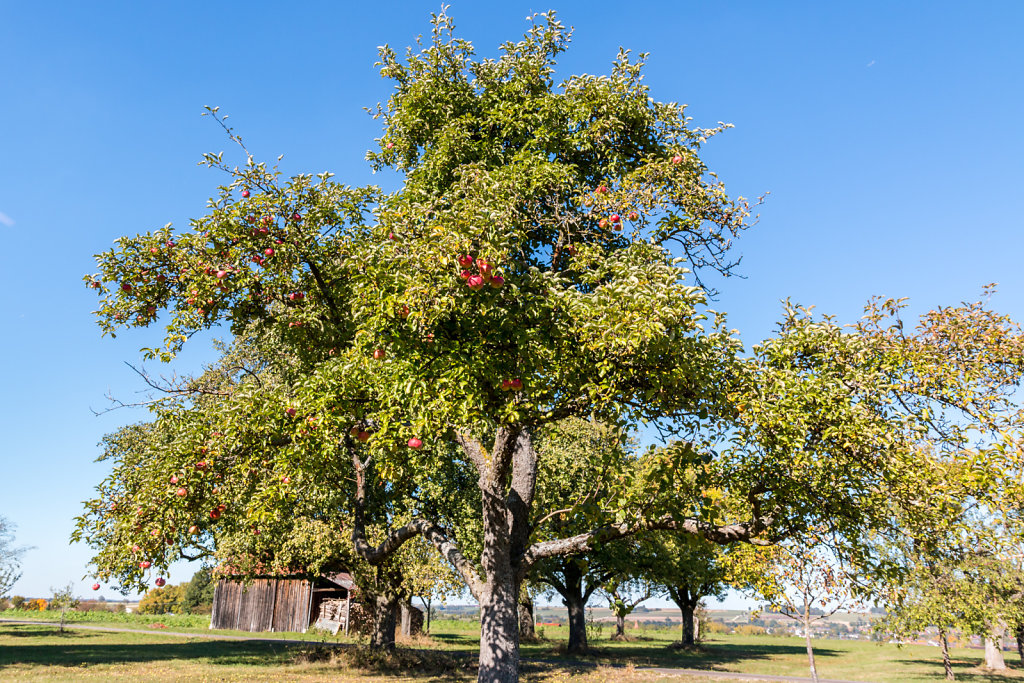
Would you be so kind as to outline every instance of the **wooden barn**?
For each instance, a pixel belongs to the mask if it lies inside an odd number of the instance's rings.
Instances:
[[[347,633],[355,585],[347,572],[322,575],[316,579],[290,576],[257,578],[248,583],[223,577],[216,585],[211,618],[211,629],[228,629],[255,632],[304,632],[319,620],[336,632],[342,629]]]

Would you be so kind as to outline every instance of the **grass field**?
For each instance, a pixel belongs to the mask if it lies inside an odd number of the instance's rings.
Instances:
[[[374,681],[473,680],[476,643],[475,623],[440,620],[434,624],[433,634],[402,646],[399,660],[371,661],[355,649],[320,648],[307,644],[220,640],[171,636],[149,620],[120,618],[105,625],[121,628],[138,628],[139,632],[119,633],[74,629],[61,636],[50,624],[0,624],[0,680],[34,681],[39,680],[260,681]],[[661,674],[643,671],[648,667],[673,667],[760,674],[807,676],[807,664],[802,639],[761,636],[717,636],[696,652],[678,652],[667,647],[676,634],[669,631],[647,631],[643,640],[616,644],[604,638],[591,642],[596,651],[590,656],[568,659],[563,655],[565,627],[546,627],[546,642],[523,646],[525,681],[597,683],[666,680]],[[898,647],[859,641],[820,640],[815,648],[821,677],[886,683],[900,681],[934,681],[943,678],[939,650],[923,646]],[[957,680],[977,682],[1024,681],[1024,670],[1014,656],[1009,671],[999,676],[981,670],[981,650],[954,650]],[[187,617],[166,617],[159,621],[169,631],[209,634],[213,632],[189,622]],[[359,642],[353,639],[287,634],[290,638],[324,642]],[[325,659],[303,656],[311,652],[329,652]],[[686,681],[711,680],[699,675]]]

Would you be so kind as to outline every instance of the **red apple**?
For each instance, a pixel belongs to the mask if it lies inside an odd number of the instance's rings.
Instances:
[[[464,268],[468,268],[472,266],[474,262],[474,259],[471,255],[465,254],[459,257],[458,260],[459,265]]]
[[[473,290],[476,291],[480,290],[484,285],[484,278],[479,275],[471,275],[466,281],[468,286]]]
[[[198,527],[195,525],[193,525],[189,527],[188,532],[190,535],[195,535],[198,531]]]
[[[249,198],[250,196],[250,191],[247,189],[243,189],[241,196],[244,198]]]
[[[401,309],[400,310],[400,314],[402,318],[407,318],[410,313],[410,309],[407,305],[403,305]]]
[[[482,262],[478,259],[478,267],[480,275],[486,280],[490,280],[493,274],[493,266],[489,263],[485,261]]]
[[[386,352],[380,348],[376,348],[373,353],[373,358],[376,360],[381,360],[385,358]]]
[[[387,150],[388,149],[392,149],[394,147],[394,143],[393,142],[388,142],[386,145]]]
[[[140,547],[137,545],[133,545],[131,550],[132,550],[133,553],[137,553],[140,551]]]
[[[619,215],[617,214],[612,214],[609,218],[609,220],[613,223],[617,223],[621,220]]]
[[[351,436],[356,437],[357,437],[361,430],[362,431],[360,427],[356,426],[354,426],[350,431]]]
[[[501,389],[505,391],[507,391],[511,389],[511,381],[506,379],[501,382]]]
[[[195,468],[201,470],[206,468],[207,464],[205,461],[199,461],[195,464]]]
[[[166,276],[162,274],[158,274],[155,278],[157,282],[163,282],[166,280]]]
[[[264,255],[268,257],[274,256],[275,250],[272,248],[267,247],[264,251]]]
[[[177,245],[172,241],[168,241],[167,240],[166,245],[168,248],[172,248]]]
[[[369,432],[361,430],[357,434],[356,436],[359,441],[365,443],[371,436]]]
[[[606,228],[608,223],[607,220],[603,218],[599,220],[598,224],[599,228],[603,229]]]
[[[214,509],[210,511],[209,516],[210,518],[215,520],[219,518],[220,514],[220,510]]]
[[[677,154],[677,155],[673,156],[671,160],[672,164],[678,164],[682,162],[682,156]]]
[[[517,378],[510,381],[510,385],[513,390],[517,390],[522,389],[523,385],[522,380]]]
[[[290,417],[295,417],[295,416],[297,412],[295,408],[291,407],[290,407],[285,410],[286,414]]]
[[[597,187],[597,192],[600,194],[605,194],[609,192],[609,188],[605,185],[601,185]]]
[[[164,578],[160,577],[159,577],[154,582],[157,587],[162,587],[164,586],[166,582]]]
[[[227,277],[229,273],[228,272],[227,270],[218,270],[216,273],[216,277],[219,279],[223,279]]]
[[[388,234],[388,239],[391,240],[395,240],[396,238],[393,232]]]
[[[417,438],[413,437],[408,440],[407,445],[414,450],[418,450],[422,448],[423,444],[421,440]]]
[[[281,479],[282,483],[286,484],[290,483],[290,478],[287,476],[282,476]]]
[[[177,489],[176,494],[179,497],[183,497],[187,496],[187,490],[185,487],[181,487]]]
[[[155,254],[154,255],[159,253],[159,250],[155,247],[151,247],[149,251],[150,251],[151,254]]]
[[[147,560],[143,560],[145,561],[140,562],[139,566],[143,569],[147,569],[151,566],[151,562]]]
[[[636,211],[632,211],[628,214],[627,218],[631,221],[636,221],[638,218],[638,214]]]
[[[464,280],[468,280],[471,276],[472,275],[470,271],[468,270],[463,270],[460,274],[460,278]]]
[[[302,220],[302,215],[296,212],[292,214],[292,220],[296,222],[298,222]]]
[[[100,585],[99,583],[95,583],[92,587],[92,590],[97,591],[99,590],[101,586]]]
[[[502,287],[504,283],[504,279],[501,275],[497,275],[492,277],[490,283],[491,287],[498,289]]]
[[[574,256],[576,253],[576,248],[574,245],[570,244],[571,245],[567,245],[566,250],[567,250],[569,254]]]
[[[172,484],[176,484],[178,482],[178,478],[176,475],[172,475],[170,479],[170,483]]]
[[[95,289],[100,287],[100,283],[95,281],[89,283],[89,287]]]
[[[128,283],[122,283],[121,288],[124,292],[129,293],[132,291],[132,285]]]

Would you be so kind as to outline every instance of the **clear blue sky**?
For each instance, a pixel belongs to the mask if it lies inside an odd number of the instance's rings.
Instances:
[[[94,461],[101,435],[145,415],[121,410],[94,418],[108,391],[130,400],[142,386],[123,361],[139,361],[138,348],[155,340],[156,331],[102,339],[91,316],[96,299],[79,280],[93,269],[92,256],[117,238],[199,215],[219,177],[195,165],[202,152],[228,149],[216,125],[199,116],[203,105],[220,105],[257,155],[268,160],[285,153],[285,172],[333,171],[346,183],[374,182],[363,157],[379,128],[363,111],[390,93],[373,66],[378,44],[403,48],[427,28],[433,2],[319,3],[136,3],[0,2],[0,338],[0,429],[3,433],[0,512],[19,525],[19,540],[32,545],[16,593],[36,596],[83,575],[89,549],[68,544],[73,519],[106,469]],[[697,125],[726,121],[737,126],[706,147],[706,158],[734,194],[753,196],[770,191],[760,224],[738,243],[747,279],[729,281],[719,303],[749,344],[771,333],[784,296],[852,321],[871,295],[911,296],[916,311],[976,296],[985,282],[1002,283],[994,305],[1024,320],[1019,194],[1024,184],[1024,57],[1018,32],[1024,23],[1024,3],[878,2],[658,2],[627,4],[589,1],[555,4],[563,21],[576,27],[573,45],[561,63],[561,74],[606,72],[619,45],[651,53],[647,80],[656,99],[687,102]],[[485,56],[526,29],[525,15],[550,6],[519,2],[461,2],[451,7],[459,29]],[[184,354],[177,368],[188,370],[208,356],[199,344]],[[185,568],[170,579],[188,579]]]

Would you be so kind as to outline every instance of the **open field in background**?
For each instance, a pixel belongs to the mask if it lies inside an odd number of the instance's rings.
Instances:
[[[62,637],[51,624],[0,624],[0,680],[210,680],[361,681],[446,680],[475,680],[475,657],[478,644],[477,625],[471,621],[437,620],[431,636],[418,638],[400,648],[407,669],[366,666],[365,657],[355,651],[320,648],[315,643],[359,643],[358,639],[308,634],[256,634],[302,640],[307,644],[202,639],[173,636],[154,626],[151,616],[89,624],[137,628],[140,632],[116,633],[73,629]],[[590,656],[568,660],[564,655],[566,627],[545,627],[545,642],[523,646],[525,681],[630,682],[664,680],[663,675],[642,670],[646,667],[673,667],[772,675],[807,676],[806,656],[802,639],[781,637],[717,635],[696,652],[678,652],[667,647],[677,635],[673,629],[647,630],[641,639],[625,643],[608,641],[608,632],[591,642],[596,651]],[[897,646],[860,641],[819,640],[816,650],[821,677],[886,683],[900,681],[936,681],[943,677],[939,649],[925,646]],[[953,651],[958,680],[974,682],[1024,681],[1024,668],[1008,654],[1010,671],[998,676],[980,669],[982,651],[959,649]],[[164,617],[160,621],[168,631],[228,634],[187,623],[195,617]],[[300,661],[302,651],[338,652],[336,661]],[[705,678],[700,676],[681,679],[694,682]]]

